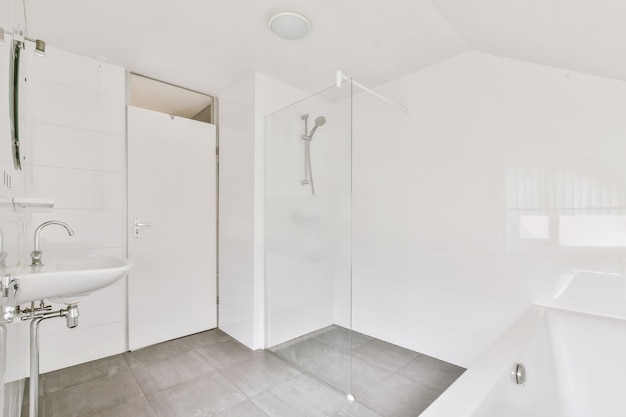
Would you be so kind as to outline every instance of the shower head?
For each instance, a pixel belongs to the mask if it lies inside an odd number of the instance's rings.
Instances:
[[[323,126],[326,122],[326,118],[324,116],[320,116],[315,119],[315,125],[308,136],[311,138],[316,130],[319,126]]]

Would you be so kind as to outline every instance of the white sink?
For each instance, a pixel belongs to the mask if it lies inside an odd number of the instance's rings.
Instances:
[[[113,283],[124,276],[133,265],[128,259],[113,257],[85,257],[81,258],[67,259],[49,262],[40,267],[22,266],[17,267],[13,274],[19,281],[19,287],[16,304],[22,304],[43,299],[47,299],[53,302],[65,303],[69,304],[78,302],[80,298]]]

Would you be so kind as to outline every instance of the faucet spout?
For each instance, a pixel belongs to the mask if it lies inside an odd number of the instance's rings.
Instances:
[[[32,261],[31,266],[42,266],[41,257],[42,254],[40,248],[40,234],[43,229],[48,226],[53,225],[58,225],[64,227],[68,233],[69,236],[73,236],[74,232],[72,228],[67,224],[61,221],[51,220],[43,223],[36,228],[34,235],[34,250],[30,253]]]

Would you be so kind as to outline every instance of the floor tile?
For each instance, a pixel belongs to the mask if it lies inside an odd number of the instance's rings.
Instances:
[[[308,339],[275,352],[277,356],[295,365],[304,370],[309,371],[319,368],[342,356],[341,352],[332,348],[328,345],[320,342],[314,339]]]
[[[163,359],[138,363],[132,368],[132,372],[145,395],[148,395],[181,383],[209,373],[215,371],[215,368],[211,365],[199,354],[195,351],[191,351]]]
[[[384,417],[379,414],[371,410],[359,403],[354,401],[332,414],[328,417]]]
[[[365,391],[378,384],[393,374],[391,372],[376,365],[369,363],[357,358],[352,358],[352,392],[355,396],[359,395]]]
[[[97,413],[127,402],[132,399],[144,396],[129,370],[122,371],[45,395],[43,403],[46,417],[80,417],[97,415]]]
[[[102,377],[112,375],[122,370],[128,370],[128,365],[122,356],[118,355],[67,368],[42,375],[40,384],[40,392],[50,393],[96,379]]]
[[[206,360],[210,364],[217,369],[227,367],[236,363],[251,359],[255,357],[255,352],[237,341],[232,339],[223,342],[205,345],[195,350],[196,352]]]
[[[215,415],[215,417],[271,417],[256,406],[253,402],[249,400],[244,401],[239,403]]]
[[[140,397],[106,410],[97,413],[92,417],[157,417],[147,399],[144,397]]]
[[[349,356],[348,329],[338,328],[290,346],[276,353],[261,351],[254,352],[219,330],[204,332],[132,352],[41,375],[39,417],[300,417],[416,417],[450,384],[463,373],[464,369],[355,332],[352,336],[353,358]],[[22,417],[28,417],[28,386],[26,388]],[[351,390],[357,401],[351,402],[339,390],[347,392]],[[325,384],[312,377],[309,373],[323,379]]]
[[[332,386],[341,392],[346,394],[351,393],[352,387],[352,374],[351,370],[352,362],[350,355],[341,352],[338,357],[332,358],[330,362],[326,363],[319,367],[307,370],[311,375],[319,379]]]
[[[313,339],[326,344],[339,351],[345,353],[349,353],[353,349],[357,348],[368,342],[373,340],[373,338],[357,332],[351,331],[348,329],[338,326],[336,329],[326,332],[314,337]]]
[[[427,387],[402,376],[394,374],[366,391],[360,395],[356,397],[357,401],[385,417],[402,417],[415,415],[425,409],[438,397],[439,393]]]
[[[316,377],[333,386],[339,390],[346,393],[351,393],[355,396],[363,392],[387,378],[394,373],[357,358],[352,358],[348,355],[343,355],[320,367],[309,371],[311,375]]]
[[[131,368],[142,364],[151,363],[187,352],[187,351],[191,350],[189,346],[181,341],[181,339],[176,339],[168,342],[161,343],[124,354],[124,357]]]
[[[287,382],[279,385],[256,396],[251,399],[256,405],[271,417],[326,417],[342,409],[348,401],[344,395],[309,376],[302,375]]]
[[[400,375],[429,387],[439,392],[443,392],[446,389],[465,371],[465,369],[449,363],[441,361],[426,355],[422,355],[414,359],[397,372]]]
[[[301,372],[268,352],[259,353],[255,358],[240,362],[219,370],[219,372],[234,384],[238,389],[249,397],[254,396],[279,384],[288,381],[302,374]]]
[[[148,396],[149,401],[158,417],[207,417],[227,409],[240,402],[246,400],[246,396],[224,377],[217,372],[213,372]]]
[[[212,330],[203,332],[184,337],[179,340],[192,349],[196,349],[205,345],[223,342],[230,340],[231,338],[229,335],[218,329],[214,329]]]
[[[376,339],[375,339],[353,350],[353,356],[357,358],[392,372],[396,371],[418,356],[419,353]]]

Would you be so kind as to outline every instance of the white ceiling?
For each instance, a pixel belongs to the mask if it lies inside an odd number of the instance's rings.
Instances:
[[[473,49],[499,55],[618,79],[626,80],[626,1],[620,0],[432,0],[433,4]]]
[[[87,56],[101,56],[134,72],[210,94],[218,94],[229,85],[252,71],[258,71],[309,91],[316,91],[333,83],[335,70],[340,69],[363,84],[373,86],[433,64],[469,49],[626,80],[626,0],[272,0],[41,0],[26,0],[29,36],[46,40],[49,45]],[[267,21],[278,11],[297,11],[307,16],[312,22],[312,32],[299,42],[282,40],[268,30]]]

